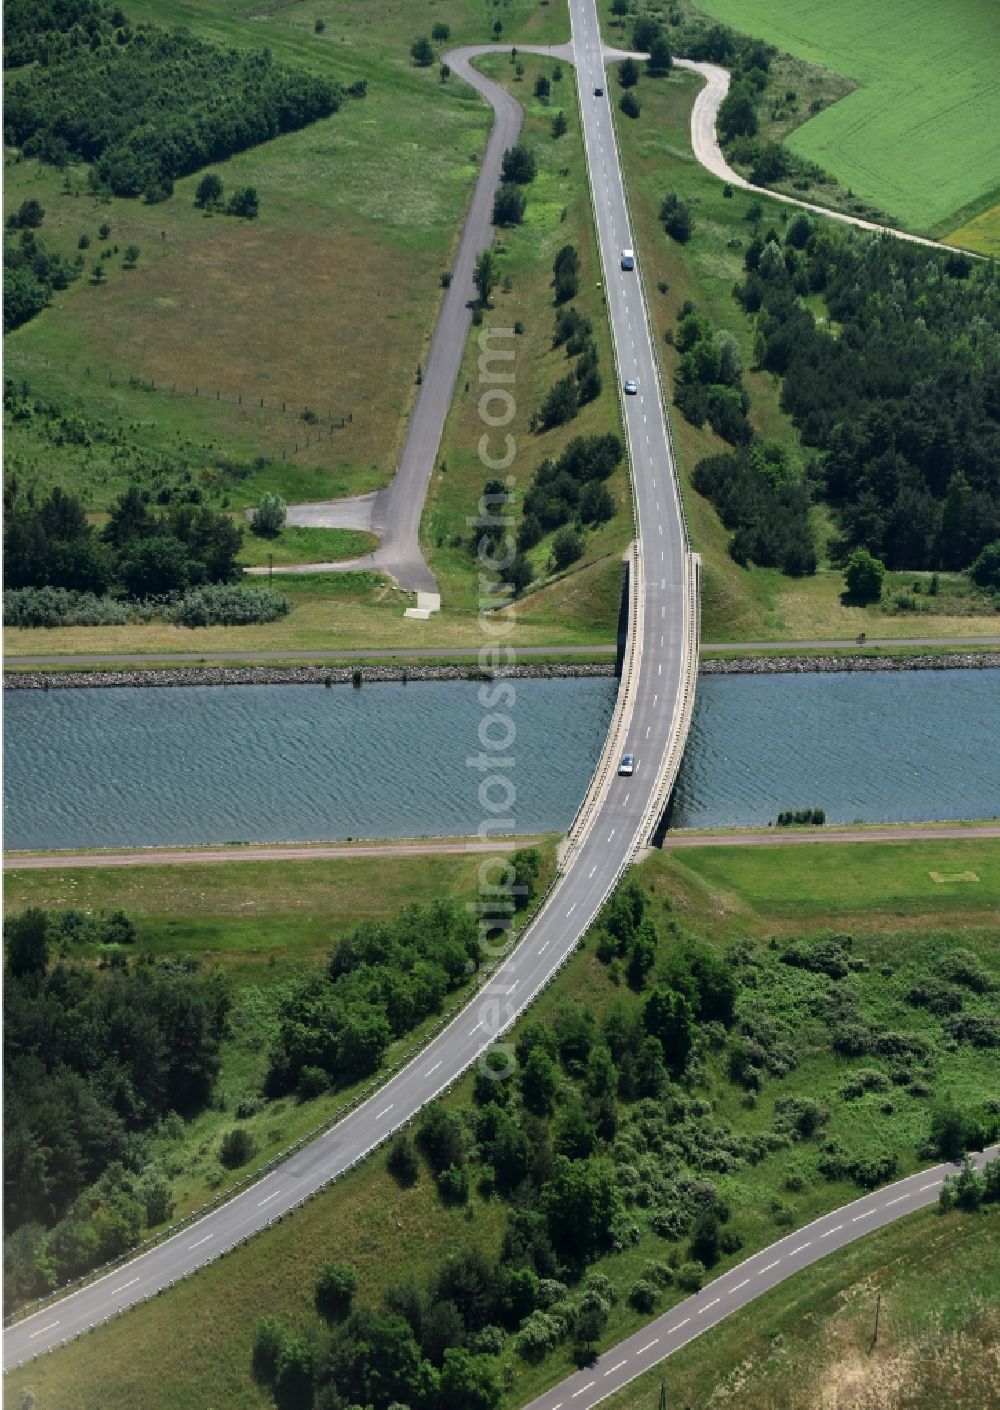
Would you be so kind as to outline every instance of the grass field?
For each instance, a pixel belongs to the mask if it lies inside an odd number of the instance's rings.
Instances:
[[[828,843],[802,848],[707,847],[655,853],[645,867],[657,888],[674,897],[674,909],[683,917],[701,918],[706,905],[712,905],[716,931],[732,936],[794,933],[804,926],[836,928],[861,923],[891,930],[935,927],[945,922],[990,928],[1000,908],[1000,841],[957,837],[943,841],[913,840],[889,843],[846,844]]]
[[[247,532],[238,560],[243,566],[268,566],[270,560],[277,567],[297,564],[334,562],[368,554],[376,547],[378,541],[375,535],[358,530],[290,526],[284,528],[273,538],[263,537]]]
[[[1000,1333],[1000,1216],[995,1212],[978,1217],[918,1212],[818,1262],[699,1338],[604,1403],[608,1410],[657,1410],[661,1378],[667,1386],[670,1405],[692,1410],[738,1405],[739,1410],[941,1410],[982,1410],[996,1403]],[[878,1346],[872,1349],[875,1295],[881,1295]]]
[[[795,131],[787,140],[792,151],[817,163],[860,196],[892,213],[906,228],[934,234],[951,230],[956,212],[995,205],[1000,164],[1000,29],[993,0],[965,0],[961,5],[937,6],[925,0],[885,0],[876,7],[862,0],[698,0],[703,12],[858,82],[857,90]]]
[[[9,914],[34,905],[46,910],[127,911],[139,928],[138,949],[157,958],[193,956],[204,973],[220,968],[226,975],[233,1001],[230,1036],[223,1042],[219,1100],[177,1132],[158,1138],[156,1153],[169,1176],[178,1216],[198,1206],[232,1181],[217,1160],[218,1140],[232,1125],[232,1111],[244,1095],[260,1092],[273,1031],[274,1006],[282,984],[309,967],[323,964],[335,939],[365,920],[385,919],[411,903],[428,904],[441,896],[472,900],[478,893],[479,856],[451,855],[216,864],[57,871],[8,871],[4,878],[4,909]],[[244,1123],[254,1134],[261,1164],[341,1108],[355,1089],[344,1089],[302,1102],[291,1098],[270,1103]],[[395,1042],[385,1058],[388,1066],[417,1043],[435,1020]],[[543,887],[553,864],[554,840],[544,843]],[[96,953],[73,950],[83,960],[96,960]]]
[[[192,1404],[250,1410],[268,1403],[250,1377],[250,1350],[256,1316],[272,1313],[303,1329],[316,1326],[310,1293],[317,1268],[332,1256],[357,1270],[360,1301],[373,1302],[400,1274],[423,1278],[446,1252],[474,1241],[489,1254],[500,1246],[504,1205],[474,1193],[467,1212],[440,1204],[426,1175],[404,1193],[389,1179],[378,1155],[281,1225],[149,1305],[7,1379],[9,1393],[34,1388],[37,1410],[123,1410],[138,1403],[151,1410],[179,1410]],[[927,1214],[877,1236],[771,1295],[757,1323],[753,1308],[670,1363],[690,1378],[688,1397],[671,1404],[737,1404],[743,1374],[764,1408],[817,1404],[778,1398],[766,1397],[772,1379],[797,1366],[798,1317],[808,1339],[829,1301],[848,1312],[819,1359],[832,1376],[871,1309],[839,1291],[859,1280],[885,1288],[886,1352],[899,1346],[900,1317],[924,1319],[913,1324],[925,1341],[940,1334],[969,1336],[970,1367],[980,1374],[978,1302],[995,1303],[996,1266],[979,1257],[978,1270],[950,1307],[932,1299],[941,1321],[916,1307],[932,1255],[943,1275],[996,1238],[997,1218],[970,1221]],[[898,849],[873,849],[877,860],[839,908],[819,846],[797,856],[799,892],[815,891],[816,903],[794,928],[799,935],[851,929],[855,957],[868,963],[855,989],[874,1021],[901,1024],[896,995],[943,945],[974,949],[994,975],[1000,971],[995,927],[978,930],[958,902],[948,913],[929,913],[920,870],[938,858],[914,843],[914,863],[901,869]],[[717,1119],[751,1135],[769,1128],[777,1096],[810,1095],[830,1102],[832,1134],[852,1149],[871,1141],[899,1153],[901,1174],[920,1165],[915,1149],[928,1118],[920,1100],[902,1093],[887,1108],[873,1097],[843,1103],[836,1094],[854,1060],[836,1059],[818,1038],[811,1006],[798,1008],[797,1068],[785,1079],[768,1083],[752,1107],[722,1077],[722,1055],[709,1059],[700,1093],[711,1101]],[[780,875],[767,886],[751,874],[738,850],[728,870],[713,880],[656,855],[639,870],[660,921],[675,920],[722,951],[730,934],[768,936],[785,918]],[[732,1261],[859,1193],[853,1183],[809,1179],[789,1185],[790,1174],[809,1170],[810,1146],[779,1149],[751,1167],[718,1179],[745,1247]],[[585,1004],[597,1018],[622,995],[588,946],[578,954],[537,1004],[531,1016],[547,1023],[570,1001]],[[995,1088],[995,1065],[989,1053],[964,1048],[937,1051],[934,1086],[975,1102]],[[510,1357],[514,1377],[508,1405],[520,1405],[572,1369],[565,1344],[535,1367]],[[629,1288],[649,1257],[663,1258],[664,1243],[646,1230],[636,1245],[598,1264],[621,1291]],[[613,1344],[644,1321],[621,1300],[613,1313],[601,1346]],[[878,907],[884,899],[912,906],[905,930],[886,928]],[[948,853],[947,865],[983,867],[978,843],[965,854]],[[468,1103],[470,1083],[464,1079],[448,1097],[448,1103]],[[923,1013],[908,1009],[907,1028],[931,1031]],[[937,923],[933,932],[919,928],[921,907]],[[758,862],[765,872],[782,860],[762,853]],[[902,1294],[915,1259],[914,1294]],[[915,1242],[904,1237],[908,1227],[920,1228]],[[621,1407],[643,1404],[637,1398],[621,1398]],[[954,1243],[933,1243],[940,1230]],[[672,1289],[661,1306],[683,1295]]]
[[[610,333],[600,282],[602,273],[593,228],[573,69],[562,64],[548,105],[533,96],[536,75],[553,75],[553,62],[525,55],[521,80],[507,56],[480,60],[483,73],[504,85],[526,108],[521,137],[536,153],[539,174],[528,187],[525,223],[499,235],[501,282],[483,327],[524,327],[514,343],[515,415],[504,431],[515,438],[516,454],[506,474],[516,477],[518,492],[524,494],[541,459],[556,458],[573,437],[621,431]],[[485,428],[477,408],[483,388],[479,380],[479,329],[473,326],[438,458],[448,468],[434,476],[421,527],[425,551],[441,587],[445,608],[478,611],[478,561],[469,551],[468,517],[475,517],[488,472],[477,451]],[[540,591],[548,576],[552,536],[547,534],[529,554],[538,586],[516,607],[519,621],[559,620],[573,610],[582,568],[595,563],[615,582],[614,594],[588,593],[592,623],[612,638],[617,624],[621,554],[632,536],[631,498],[624,459],[608,483],[618,510],[613,520],[585,533],[585,554],[569,571]],[[572,305],[592,320],[603,382],[602,393],[565,426],[533,433],[528,424],[551,386],[573,366],[564,349],[551,347],[555,313],[551,288],[554,256],[568,242],[576,247],[580,260],[580,290]],[[566,113],[567,133],[554,140],[550,126],[557,110]]]
[[[946,242],[995,257],[1000,257],[1000,203],[969,221],[944,237]]]
[[[637,122],[618,116],[619,139],[640,257],[643,263],[651,316],[667,385],[671,388],[678,355],[661,336],[676,325],[679,308],[688,299],[718,327],[730,330],[738,341],[745,370],[753,365],[753,334],[730,291],[743,272],[743,247],[751,237],[745,214],[758,200],[765,210],[763,224],[781,229],[790,216],[786,207],[738,190],[727,200],[720,184],[694,161],[690,146],[690,110],[702,82],[695,76],[677,70],[667,79],[642,79],[636,91],[643,107]],[[997,614],[957,576],[941,575],[941,590],[931,612],[889,614],[881,606],[851,607],[842,603],[843,573],[830,566],[824,550],[831,526],[822,506],[814,510],[820,566],[816,575],[795,580],[774,569],[741,568],[727,554],[729,535],[711,505],[690,487],[690,473],[701,458],[729,449],[707,426],[697,430],[673,409],[671,421],[694,548],[702,554],[702,640],[707,641],[855,638],[861,632],[880,637],[985,635],[996,630]],[[793,425],[779,406],[779,389],[768,374],[746,370],[742,378],[751,398],[751,419],[760,435],[783,445],[792,464],[802,464],[804,453]],[[665,192],[673,188],[691,205],[695,232],[685,246],[666,238],[657,215]],[[887,601],[925,574],[888,574],[884,588]]]

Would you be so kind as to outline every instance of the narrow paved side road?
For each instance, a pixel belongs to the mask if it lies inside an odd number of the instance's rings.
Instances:
[[[763,1249],[666,1312],[533,1401],[524,1410],[589,1410],[697,1337],[798,1272],[862,1236],[916,1210],[935,1203],[945,1177],[957,1173],[958,1165],[944,1162],[863,1197],[808,1224]],[[995,1146],[973,1157],[978,1169],[1000,1154],[1000,1147]]]

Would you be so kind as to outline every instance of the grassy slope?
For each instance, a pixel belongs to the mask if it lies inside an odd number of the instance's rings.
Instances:
[[[635,122],[618,115],[618,130],[639,251],[644,267],[654,329],[660,336],[676,324],[679,307],[689,299],[717,326],[729,328],[739,341],[745,369],[752,366],[753,333],[731,294],[733,283],[742,276],[742,248],[751,237],[745,213],[757,199],[738,191],[726,200],[721,184],[694,161],[690,147],[690,109],[701,82],[696,76],[678,71],[665,80],[642,79],[637,90],[643,108]],[[889,615],[878,607],[849,607],[840,602],[844,576],[822,557],[817,575],[796,581],[773,569],[741,568],[727,555],[728,534],[709,503],[690,488],[689,475],[700,458],[729,449],[707,426],[698,431],[675,410],[671,417],[694,546],[703,556],[702,634],[705,641],[853,638],[861,631],[880,636],[984,634],[995,629],[996,613],[976,615],[977,602],[960,578],[944,575],[933,613]],[[743,378],[752,401],[751,418],[760,434],[785,446],[793,463],[801,463],[804,452],[789,418],[779,408],[779,388],[768,374],[746,371]],[[665,236],[657,216],[664,193],[672,188],[691,204],[695,231],[688,244],[681,246]],[[780,228],[788,218],[787,209],[762,197],[765,225]],[[656,341],[669,387],[672,383],[677,355],[660,337]],[[925,574],[887,574],[885,599]],[[821,549],[825,538],[823,510],[816,509]],[[666,295],[657,290],[661,279],[669,286]]]
[[[4,908],[8,913],[33,905],[47,909],[126,910],[139,924],[141,950],[159,957],[195,956],[204,971],[224,970],[234,998],[230,1036],[223,1045],[219,1090],[224,1103],[202,1112],[176,1137],[163,1139],[157,1152],[169,1173],[178,1215],[188,1212],[233,1181],[217,1161],[218,1139],[232,1126],[234,1108],[243,1096],[259,1092],[265,1070],[277,987],[312,966],[323,964],[334,940],[364,920],[386,918],[410,903],[428,904],[439,896],[472,899],[478,892],[479,857],[458,854],[403,857],[188,865],[182,871],[170,866],[58,871],[10,871],[5,874]],[[263,1162],[339,1110],[356,1088],[301,1102],[290,1098],[274,1102],[244,1123],[258,1142],[258,1161]],[[387,1054],[387,1066],[412,1047],[425,1029],[403,1037]],[[544,844],[545,881],[553,862],[554,843]]]
[[[794,152],[817,162],[848,187],[891,212],[906,228],[929,232],[950,230],[955,213],[971,206],[981,209],[995,203],[1000,162],[1000,33],[992,0],[970,0],[959,6],[929,6],[922,0],[887,0],[875,7],[866,0],[735,0],[700,0],[701,8],[716,18],[856,80],[861,85],[855,92],[797,130],[788,140]]]
[[[39,1410],[118,1410],[139,1402],[153,1410],[202,1404],[241,1410],[268,1404],[249,1376],[250,1347],[256,1315],[276,1312],[300,1326],[314,1325],[310,1294],[315,1271],[332,1255],[358,1269],[361,1298],[371,1300],[403,1270],[422,1277],[446,1251],[473,1240],[488,1251],[499,1247],[503,1206],[474,1197],[468,1213],[439,1205],[425,1176],[405,1194],[396,1189],[377,1156],[281,1226],[125,1319],[9,1378],[8,1388],[35,1387]],[[938,943],[941,934],[920,934],[926,925],[958,935],[997,971],[1000,958],[992,928],[979,931],[959,904],[946,916],[929,908],[907,916],[905,930],[878,914],[879,931],[870,934],[869,916],[889,894],[909,893],[896,848],[872,848],[876,860],[854,888],[853,905],[825,901],[819,847],[797,858],[801,886],[808,889],[810,869],[820,867],[813,910],[797,932],[850,927],[857,953],[877,965],[920,966],[923,946]],[[748,873],[739,851],[711,886],[686,861],[656,855],[641,871],[657,908],[671,899],[674,917],[721,946],[731,932],[764,937],[784,927],[782,870],[788,859],[773,852],[759,853],[754,865],[765,877],[777,868],[770,890],[758,880],[754,902],[740,891]],[[789,1168],[808,1158],[809,1146],[780,1152],[723,1183],[747,1252],[858,1193],[851,1184],[816,1182],[792,1196],[783,1187]],[[775,1097],[785,1094],[828,1096],[840,1086],[847,1065],[803,1041],[799,1067],[786,1081],[768,1084],[757,1107],[749,1112],[712,1065],[711,1092],[719,1116],[750,1132],[769,1126]],[[872,1136],[900,1149],[906,1170],[919,1164],[913,1152],[926,1120],[918,1102],[903,1097],[894,1116],[880,1116],[873,1098],[856,1104],[833,1103],[832,1131],[852,1145]],[[534,1017],[551,1017],[570,995],[599,1013],[617,992],[590,951],[576,957],[535,1008]],[[941,1056],[938,1082],[969,1098],[989,1092],[995,1069],[987,1054],[966,1051]],[[517,1361],[512,1405],[520,1404],[571,1369],[566,1347],[534,1369]],[[623,1290],[637,1277],[647,1256],[663,1257],[664,1245],[647,1232],[636,1247],[604,1261],[603,1268]],[[915,893],[923,866],[946,865],[938,843],[911,843]],[[619,1303],[603,1343],[609,1345],[640,1324],[642,1319]],[[886,1000],[875,972],[867,994],[884,1017]],[[469,1082],[463,1081],[449,1100],[467,1102]],[[703,1394],[713,1373],[710,1360],[701,1363]],[[967,855],[981,866],[978,842]]]
[[[818,1262],[699,1338],[604,1403],[607,1410],[654,1410],[659,1401],[661,1378],[668,1388],[670,1404],[699,1410],[703,1407],[733,1405],[742,1410],[887,1410],[979,1410],[995,1402],[1000,1321],[1000,1213],[972,1217],[929,1210],[914,1214]],[[881,1295],[878,1348],[872,1349],[875,1295]]]
[[[501,276],[512,284],[509,292],[498,286],[482,327],[487,330],[523,324],[524,333],[513,340],[516,414],[508,426],[490,436],[491,454],[502,453],[504,433],[514,436],[518,451],[505,476],[515,475],[520,494],[529,488],[534,470],[544,457],[556,458],[572,437],[615,431],[621,434],[610,333],[600,285],[600,265],[594,232],[573,69],[564,64],[548,105],[533,96],[536,75],[553,73],[552,61],[524,56],[522,80],[506,57],[480,61],[484,73],[502,83],[526,107],[521,139],[537,153],[538,175],[528,188],[525,224],[499,234]],[[448,469],[435,475],[424,516],[423,534],[428,560],[439,581],[445,603],[468,613],[478,609],[478,562],[470,553],[467,517],[475,517],[485,481],[492,476],[479,459],[478,444],[486,429],[477,408],[486,384],[479,381],[479,328],[472,328],[439,457]],[[581,261],[580,292],[572,304],[593,323],[603,381],[602,395],[565,426],[533,434],[528,423],[551,386],[575,365],[562,348],[551,348],[555,314],[551,288],[553,259],[567,242],[575,245]],[[617,620],[621,554],[632,535],[631,499],[624,460],[608,484],[619,510],[612,521],[586,533],[586,554],[540,596],[538,587],[517,608],[517,617],[538,620],[580,615],[574,605],[582,575],[588,586],[614,580],[613,601],[590,591],[591,623],[612,640]],[[546,580],[551,534],[530,552],[538,585]],[[551,135],[552,116],[560,109],[567,115],[568,131],[556,141]]]
[[[268,566],[269,559],[277,566],[338,561],[367,554],[377,546],[377,537],[364,531],[291,526],[283,528],[274,538],[256,536],[247,532],[238,561],[245,566]]]

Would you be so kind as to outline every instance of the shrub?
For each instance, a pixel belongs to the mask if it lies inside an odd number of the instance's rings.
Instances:
[[[636,1310],[643,1313],[651,1313],[655,1307],[659,1294],[658,1288],[651,1282],[641,1278],[633,1284],[629,1291],[629,1303]]]
[[[414,1184],[419,1175],[419,1165],[410,1140],[405,1134],[399,1134],[390,1147],[387,1158],[387,1169],[396,1181],[404,1187]]]
[[[699,1291],[704,1280],[705,1272],[704,1266],[696,1260],[689,1260],[681,1265],[677,1271],[676,1280],[679,1287],[688,1292],[695,1292]]]
[[[633,91],[629,90],[622,95],[619,106],[623,114],[631,119],[635,119],[639,118],[641,111],[641,104]]]
[[[317,1279],[314,1298],[316,1309],[328,1323],[347,1316],[357,1285],[357,1278],[353,1270],[343,1265],[332,1262],[323,1266]]]
[[[246,1164],[251,1160],[256,1151],[256,1144],[250,1133],[243,1128],[234,1128],[222,1138],[219,1156],[221,1163],[228,1169],[234,1169]]]
[[[848,559],[845,571],[845,581],[847,592],[852,599],[861,603],[878,601],[881,596],[885,567],[883,563],[861,546],[853,551]]]
[[[502,227],[519,224],[523,221],[526,203],[524,195],[514,183],[505,183],[497,190],[494,200],[492,215],[493,224]]]
[[[273,621],[286,614],[289,609],[288,600],[281,594],[271,589],[246,589],[238,585],[215,584],[201,587],[188,592],[179,601],[164,612],[167,619],[188,627],[215,625],[229,626],[258,624]]]
[[[110,597],[52,587],[5,589],[3,596],[3,624],[8,627],[51,628],[62,626],[102,626],[127,624],[131,618],[128,608],[120,602]]]
[[[552,556],[554,564],[557,570],[562,570],[581,557],[584,549],[583,539],[579,532],[570,526],[566,526],[559,530],[554,537],[552,545]]]
[[[251,521],[251,528],[254,533],[261,536],[272,537],[278,534],[286,521],[287,506],[284,500],[276,493],[264,492],[253,514]]]

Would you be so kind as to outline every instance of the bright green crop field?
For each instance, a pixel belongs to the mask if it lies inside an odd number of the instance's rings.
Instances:
[[[907,229],[944,233],[960,222],[951,218],[961,211],[970,216],[994,203],[1000,180],[1000,17],[995,0],[953,0],[947,5],[928,0],[748,0],[699,0],[700,8],[722,21],[857,81],[861,87],[799,128],[788,140],[790,149],[817,163],[860,196],[892,213]]]

